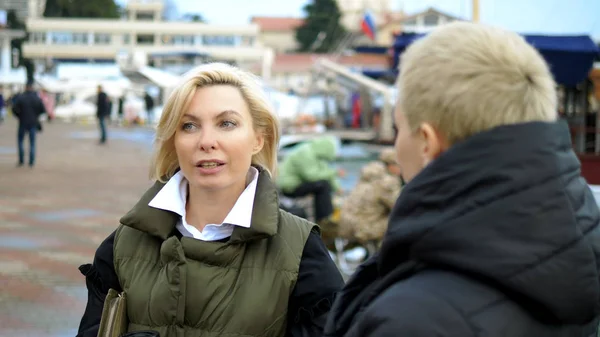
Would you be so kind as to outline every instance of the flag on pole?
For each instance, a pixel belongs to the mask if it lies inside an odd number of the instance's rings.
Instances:
[[[361,22],[361,28],[364,34],[368,36],[371,40],[375,39],[376,32],[375,21],[373,17],[370,12],[366,11]]]

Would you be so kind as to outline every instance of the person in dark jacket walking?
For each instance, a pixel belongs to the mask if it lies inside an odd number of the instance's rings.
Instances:
[[[117,117],[117,124],[120,125],[121,125],[123,121],[124,109],[124,103],[125,99],[124,95],[122,95],[118,98]]]
[[[152,97],[148,92],[145,92],[144,98],[146,111],[147,115],[147,124],[151,126],[153,125],[154,121],[154,101]]]
[[[19,122],[17,135],[19,160],[17,166],[23,166],[25,157],[24,142],[25,135],[28,134],[29,138],[29,166],[33,167],[35,163],[36,151],[36,134],[41,126],[39,120],[40,115],[46,112],[43,102],[33,89],[33,84],[29,83],[26,86],[26,91],[23,93],[18,95],[14,102],[13,109],[13,113],[17,118]]]
[[[200,66],[188,72],[168,100],[157,127],[156,146],[151,175],[156,182],[121,220],[120,225],[98,248],[93,263],[81,266],[88,290],[88,302],[78,330],[78,337],[97,337],[104,300],[110,288],[125,292],[127,299],[127,331],[151,330],[159,332],[161,337],[190,336],[219,336],[306,337],[321,336],[335,293],[343,287],[343,279],[320,238],[317,226],[279,209],[277,188],[271,176],[276,173],[279,124],[262,88],[254,75],[228,65],[219,63]]]
[[[3,88],[0,88],[0,124],[4,121],[5,115],[6,114],[5,101],[3,90]]]
[[[555,337],[595,336],[600,310],[600,214],[589,187],[580,174],[580,164],[571,146],[569,130],[563,122],[557,122],[557,99],[554,82],[548,67],[538,52],[516,33],[471,23],[452,23],[439,28],[411,45],[401,57],[398,90],[400,94],[395,116],[398,133],[395,145],[398,162],[407,183],[393,208],[380,251],[359,268],[336,299],[325,329],[325,336],[368,337],[408,336],[413,337]]]
[[[110,113],[109,106],[110,108],[109,99],[107,95],[103,90],[102,86],[99,85],[97,88],[98,93],[97,96],[97,111],[96,115],[98,120],[100,131],[100,139],[99,144],[105,144],[107,139],[106,120]]]

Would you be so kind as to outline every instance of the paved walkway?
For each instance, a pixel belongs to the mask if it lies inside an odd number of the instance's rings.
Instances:
[[[60,123],[44,124],[44,130],[37,138],[37,163],[33,169],[26,167],[17,168],[16,139],[16,122],[11,118],[0,126],[0,337],[60,337],[75,336],[87,299],[84,277],[78,271],[78,265],[91,262],[96,248],[118,225],[119,218],[129,210],[151,183],[147,178],[153,134],[149,128],[110,128],[108,145],[97,145],[99,135],[96,126]]]
[[[109,143],[104,146],[97,145],[98,132],[95,126],[57,123],[45,124],[43,133],[38,135],[37,164],[33,169],[26,167],[16,168],[16,122],[11,118],[0,125],[0,337],[46,336],[59,337],[75,335],[87,298],[84,278],[76,268],[81,264],[90,262],[99,243],[117,227],[119,218],[132,207],[150,183],[147,178],[150,156],[152,131],[148,129],[109,129]]]

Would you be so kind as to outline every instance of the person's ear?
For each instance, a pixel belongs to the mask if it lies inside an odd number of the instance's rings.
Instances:
[[[446,139],[441,134],[432,124],[426,123],[422,123],[417,131],[418,136],[421,141],[421,145],[420,154],[423,161],[423,167],[427,165],[442,154],[448,148]]]

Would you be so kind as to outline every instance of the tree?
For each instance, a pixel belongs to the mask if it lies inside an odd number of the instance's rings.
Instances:
[[[43,16],[46,17],[74,18],[119,18],[119,6],[112,0],[46,0],[46,4]]]
[[[206,21],[202,15],[198,13],[187,13],[185,14],[184,14],[183,18],[185,21],[194,22],[206,23]]]
[[[297,28],[296,33],[296,39],[300,45],[299,50],[303,52],[312,51],[319,53],[324,53],[333,51],[340,41],[346,34],[344,27],[339,23],[342,15],[337,5],[336,0],[312,0],[312,3],[305,5],[304,9],[306,17],[303,25]],[[321,42],[315,44],[316,39],[322,31],[325,37]]]

